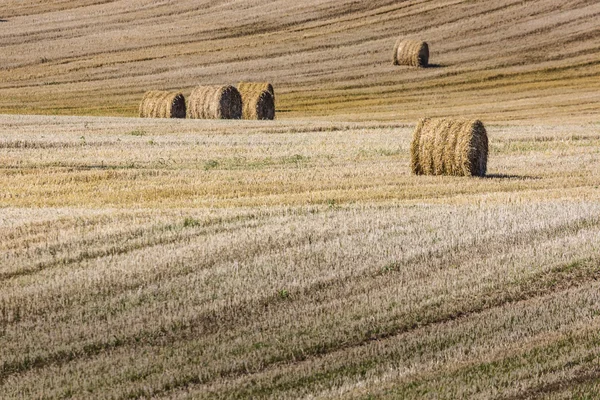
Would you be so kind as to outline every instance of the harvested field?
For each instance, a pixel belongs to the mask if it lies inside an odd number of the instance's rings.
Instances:
[[[520,0],[477,1],[457,0],[378,0],[359,2],[352,0],[310,0],[302,2],[259,0],[250,2],[140,1],[73,0],[60,2],[4,0],[0,33],[2,60],[0,67],[0,113],[104,115],[136,116],[140,99],[147,87],[173,87],[187,95],[198,83],[209,85],[247,81],[270,81],[277,89],[277,119],[313,117],[347,120],[382,120],[412,123],[425,116],[479,118],[487,122],[523,121],[583,123],[596,121],[600,106],[600,33],[597,22],[600,11],[600,3],[594,0],[574,1],[542,0],[527,3]],[[431,69],[400,68],[390,64],[391,48],[399,37],[426,39],[432,50]]]
[[[381,122],[363,123],[298,121],[208,121],[65,117],[1,116],[0,121],[0,254],[0,391],[5,398],[299,398],[422,398],[423,393],[436,393],[438,399],[473,398],[565,398],[595,394],[600,380],[597,373],[600,288],[600,125],[485,125],[491,138],[487,178],[411,175],[410,146],[414,125]]]
[[[4,399],[500,399],[595,399],[600,389],[600,163],[600,5],[597,1],[343,0],[164,1],[160,0],[4,0],[0,25],[0,396]],[[138,118],[141,99],[149,88],[176,90],[186,96],[190,119]],[[242,96],[232,85],[236,82],[260,83],[256,101],[277,91],[276,120],[222,120],[243,117]],[[391,65],[389,53],[398,38],[427,40],[433,53],[426,69]],[[171,115],[169,104],[148,100],[149,117]],[[262,109],[247,101],[246,117],[258,119]]]

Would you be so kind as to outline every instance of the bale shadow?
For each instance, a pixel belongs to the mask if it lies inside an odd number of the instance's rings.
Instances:
[[[445,66],[441,64],[437,64],[433,63],[435,64],[429,64],[424,68],[442,68]]]
[[[483,178],[488,179],[504,179],[525,180],[539,180],[543,178],[536,176],[524,175],[502,174],[488,174],[483,177]]]

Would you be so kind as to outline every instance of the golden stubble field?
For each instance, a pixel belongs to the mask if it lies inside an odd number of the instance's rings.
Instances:
[[[600,57],[599,3],[594,0],[498,0],[250,1],[158,0],[4,0],[0,18],[0,399],[240,399],[244,398],[371,399],[594,399],[600,391]],[[197,84],[233,84],[244,80],[273,82],[277,96],[277,121],[154,120],[133,118],[143,93],[150,89],[182,90],[187,96]],[[487,178],[411,176],[409,150],[414,123],[423,116],[482,118],[491,139]],[[418,69],[392,66],[392,48],[398,36],[428,40],[433,67]]]
[[[413,125],[290,120],[273,122],[157,120],[122,118],[4,116],[0,124],[0,361],[0,390],[5,398],[445,398],[588,398],[599,390],[600,312],[600,125],[488,125],[491,156],[487,178],[417,177],[410,175],[409,146]]]

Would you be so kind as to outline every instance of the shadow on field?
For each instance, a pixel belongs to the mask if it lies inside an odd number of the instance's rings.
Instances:
[[[429,64],[424,68],[441,68],[445,66],[441,64]]]
[[[7,22],[9,21],[5,19],[1,19],[0,17],[0,23],[3,22]]]
[[[525,180],[538,180],[542,179],[541,177],[524,175],[501,174],[488,174],[484,176],[484,178],[489,179],[504,179]]]

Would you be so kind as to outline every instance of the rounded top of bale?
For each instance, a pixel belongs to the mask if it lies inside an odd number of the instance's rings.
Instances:
[[[264,90],[270,92],[275,97],[274,89],[273,85],[268,82],[239,82],[237,87],[240,92],[245,91],[258,91],[258,90],[262,91]]]

